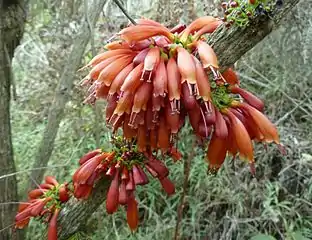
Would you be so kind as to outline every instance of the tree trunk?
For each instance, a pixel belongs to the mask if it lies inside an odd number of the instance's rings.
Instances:
[[[14,53],[15,48],[18,46],[24,31],[24,25],[26,18],[24,1],[20,1],[13,4],[9,1],[4,1],[0,0],[0,177],[16,171],[14,161],[11,134],[10,111],[10,106],[12,75],[11,63]],[[16,211],[16,205],[10,204],[0,204],[0,239],[21,239],[23,238],[22,234],[13,236],[11,228],[7,227],[13,224]],[[18,200],[16,175],[0,179],[0,203],[17,202]]]
[[[300,0],[283,0],[283,7],[275,10],[274,16],[272,20],[268,17],[262,16],[256,18],[252,24],[245,28],[233,27],[226,29],[222,27],[214,32],[208,42],[212,45],[215,51],[218,56],[219,64],[224,68],[232,65],[247,52],[263,39],[266,36],[276,27],[280,21]],[[78,201],[73,199],[69,201],[61,213],[58,220],[59,229],[58,227],[59,240],[63,240],[67,239],[82,228],[92,214],[105,199],[107,190],[109,185],[108,181],[102,180],[96,186],[90,198],[86,201]]]
[[[32,168],[43,168],[40,170],[33,170],[31,173],[32,180],[30,188],[35,187],[34,182],[41,182],[45,171],[44,167],[46,167],[52,153],[56,136],[59,128],[59,125],[64,115],[65,106],[68,101],[75,77],[75,74],[80,64],[80,62],[91,35],[90,27],[92,29],[96,22],[102,10],[106,0],[94,0],[90,4],[88,21],[86,18],[82,26],[80,32],[74,41],[73,48],[66,62],[64,60],[64,65],[63,72],[56,90],[52,104],[49,110],[48,119],[38,151]]]

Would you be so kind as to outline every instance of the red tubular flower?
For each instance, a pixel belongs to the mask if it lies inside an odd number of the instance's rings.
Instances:
[[[171,33],[181,33],[186,27],[186,25],[184,24],[179,24],[175,26],[171,29],[170,30]]]
[[[213,22],[215,22],[219,20],[215,18],[210,16],[206,16],[198,18],[195,20],[188,26],[186,28],[182,33],[180,37],[180,40],[185,43],[189,35],[190,34],[206,26],[210,26]]]
[[[95,56],[86,66],[86,67],[93,66],[93,67],[99,63],[111,57],[113,57],[117,55],[125,54],[129,54],[133,53],[133,51],[129,49],[118,49],[116,50],[106,51]]]
[[[137,136],[137,142],[138,150],[141,152],[145,152],[146,150],[147,144],[147,140],[146,127],[144,125],[140,125],[138,129]]]
[[[130,91],[128,92],[134,93],[138,87],[142,84],[142,81],[140,81],[141,72],[142,72],[144,66],[143,63],[141,63],[132,70],[126,78],[120,89],[122,94],[125,92]]]
[[[118,74],[113,81],[109,89],[109,96],[111,96],[115,94],[116,93],[120,94],[120,89],[126,78],[130,73],[133,69],[135,64],[131,63],[130,64],[118,73]]]
[[[171,195],[175,193],[175,187],[173,183],[166,177],[162,177],[164,178],[159,178],[159,180],[163,188],[168,195]]]
[[[213,21],[211,24],[203,26],[200,30],[195,33],[193,37],[193,41],[197,41],[203,34],[209,33],[213,33],[223,22],[222,20],[215,20],[217,21]]]
[[[60,187],[59,192],[59,200],[62,202],[67,202],[69,199],[70,198],[67,187],[65,186],[67,185],[64,185]]]
[[[142,40],[159,35],[165,36],[166,37],[170,40],[172,41],[174,39],[174,35],[166,28],[162,26],[141,25],[134,25],[136,26],[132,26],[122,29],[118,34],[121,38],[125,40],[129,43],[133,43]]]
[[[106,157],[107,156],[104,152],[104,154],[98,155],[90,159],[82,165],[80,167],[77,171],[77,174],[73,176],[76,178],[72,179],[77,183],[80,184],[84,184],[93,173],[95,170],[99,165]]]
[[[244,98],[244,99],[247,103],[261,112],[263,112],[264,107],[264,103],[257,97],[251,93],[246,90],[243,89],[236,86],[230,86],[229,88],[232,93],[238,94]]]
[[[137,136],[137,130],[129,126],[130,116],[129,114],[125,114],[125,117],[123,125],[123,135],[125,139],[130,141],[131,140],[135,137]]]
[[[59,214],[60,210],[60,209],[56,208],[58,209],[55,209],[54,213],[49,223],[48,232],[48,240],[57,240],[57,218]]]
[[[196,73],[197,92],[199,96],[200,97],[206,102],[204,103],[208,105],[208,101],[211,102],[211,90],[209,80],[207,75],[202,65],[199,60],[195,57],[193,55],[194,63],[195,61]],[[206,111],[209,112],[211,111],[207,105],[206,109],[207,107]]]
[[[50,184],[54,186],[56,186],[60,184],[56,181],[55,177],[51,176],[46,176],[45,178],[45,182],[48,184]]]
[[[228,131],[225,120],[224,119],[221,113],[217,110],[215,110],[216,117],[215,128],[215,133],[216,137],[225,139],[228,135]]]
[[[79,163],[81,165],[83,164],[89,160],[97,155],[103,151],[100,149],[96,149],[94,150],[93,150],[89,152],[80,158]]]
[[[129,177],[128,181],[126,185],[126,190],[131,191],[133,191],[135,189],[135,185],[133,177],[133,172],[131,171],[133,170],[129,171]]]
[[[151,83],[145,82],[138,88],[138,89],[135,94],[134,97],[132,109],[130,117],[130,121],[129,123],[132,128],[135,124],[135,121],[137,116],[140,111],[146,111],[147,107],[147,104],[151,96],[153,87]]]
[[[206,69],[210,68],[209,69],[213,68],[218,69],[219,67],[217,57],[214,51],[211,47],[211,46],[207,44],[208,43],[202,41],[198,41],[196,45],[198,52],[200,58],[204,68]]]
[[[130,46],[127,42],[118,40],[119,41],[114,41],[109,43],[104,46],[104,49],[110,50],[123,49],[129,49],[130,47]]]
[[[160,51],[158,47],[152,47],[148,52],[144,60],[144,66],[142,74],[140,80],[146,80],[147,82],[151,82],[151,79],[153,71],[156,69],[158,64],[159,64],[160,58]]]
[[[142,40],[135,43],[131,45],[131,49],[134,51],[140,51],[144,49],[149,48],[149,47],[152,43],[150,39],[144,39],[146,40]]]
[[[264,139],[263,140],[269,143],[274,141],[275,143],[279,145],[280,143],[278,132],[275,126],[270,121],[268,118],[255,108],[245,103],[239,103],[235,102],[231,104],[235,107],[238,107],[248,114],[252,119],[263,135]]]
[[[247,131],[243,124],[233,113],[226,109],[222,110],[229,118],[231,124],[230,127],[232,131],[235,142],[240,155],[240,158],[244,160],[246,159],[250,163],[254,162],[253,148],[251,140]]]
[[[127,206],[127,221],[129,226],[132,231],[134,231],[137,229],[139,221],[139,217],[138,206],[137,202],[134,197],[133,194],[134,193],[131,193],[128,199]]]
[[[117,169],[108,191],[107,193],[106,206],[107,213],[110,214],[114,213],[117,210],[119,202],[119,170]]]
[[[92,191],[93,187],[93,185],[83,184],[74,184],[74,194],[75,198],[80,199],[87,199],[90,195]]]
[[[177,50],[177,63],[179,71],[181,75],[181,81],[182,85],[186,80],[186,82],[189,88],[191,96],[192,95],[194,95],[194,91],[196,82],[196,69],[194,61],[192,56],[187,50],[182,47],[178,47]]]
[[[98,80],[98,81],[105,82],[103,83],[107,86],[110,86],[112,82],[122,69],[123,69],[132,62],[132,60],[134,57],[133,53],[132,55],[126,55],[122,57],[119,58],[108,65],[103,69],[99,75]]]
[[[123,96],[119,98],[119,100],[112,116],[109,121],[109,123],[113,125],[115,129],[117,129],[116,127],[118,123],[118,120],[122,117],[124,113],[130,114],[131,110],[131,104],[132,106],[134,96],[132,95],[134,94],[129,91],[125,92],[124,92]],[[121,123],[120,121],[119,123]]]
[[[120,185],[119,188],[119,201],[118,199],[119,204],[123,205],[127,204],[128,199],[126,187],[126,180],[122,180]]]
[[[28,194],[29,199],[35,199],[41,196],[46,192],[49,190],[45,189],[33,189],[35,190],[31,190]]]
[[[116,60],[122,57],[126,56],[128,55],[122,54],[118,55],[112,56],[100,62],[95,65],[94,66],[89,73],[87,77],[85,77],[86,80],[90,79],[92,83],[93,81],[98,79],[100,74],[102,71],[104,69],[109,65],[115,61]]]
[[[222,73],[222,77],[226,80],[225,81],[231,85],[235,85],[238,84],[239,86],[240,82],[239,79],[237,75],[233,69],[232,68],[228,68]]]
[[[180,85],[181,79],[178,67],[176,62],[174,58],[170,58],[167,64],[168,87],[168,95],[172,111],[173,112],[179,112],[180,110],[180,103],[181,87]]]
[[[163,153],[166,152],[170,145],[170,133],[167,127],[166,122],[164,116],[161,116],[160,118],[158,132],[158,141],[157,145],[158,147]]]
[[[169,172],[168,168],[160,161],[155,159],[156,158],[149,158],[145,165],[148,171],[150,169],[156,173],[158,178],[163,178],[168,176]],[[153,175],[155,174],[150,173]]]
[[[166,122],[168,126],[167,126],[171,133],[172,134],[177,134],[179,129],[179,123],[180,119],[179,117],[179,113],[175,112],[172,112],[170,105],[167,105],[166,107],[165,118]]]
[[[106,118],[106,122],[108,123],[110,120],[117,106],[118,100],[118,96],[119,95],[116,94],[108,96],[107,100],[106,113],[105,112]]]
[[[160,96],[165,97],[166,93],[168,93],[168,86],[167,73],[165,64],[164,59],[161,59],[156,70],[154,79],[153,80],[153,96],[156,97]]]
[[[215,132],[212,136],[212,137],[208,146],[207,156],[207,160],[209,164],[209,168],[211,171],[215,171],[219,169],[222,165],[225,159],[227,150],[227,146],[226,141],[216,136]]]
[[[133,62],[134,66],[136,66],[140,64],[140,63],[144,63],[144,61],[147,55],[150,50],[150,48],[146,48],[142,50],[134,57]]]

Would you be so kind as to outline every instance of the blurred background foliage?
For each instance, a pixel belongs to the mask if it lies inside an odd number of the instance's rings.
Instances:
[[[205,151],[198,146],[192,165],[181,230],[182,239],[289,239],[312,239],[312,130],[312,67],[312,6],[310,1],[301,0],[299,4],[283,22],[281,26],[251,50],[235,64],[241,78],[242,85],[256,94],[264,100],[266,105],[266,112],[272,121],[277,124],[282,142],[287,148],[288,155],[282,157],[275,146],[268,146],[266,151],[263,146],[256,146],[257,175],[254,179],[250,175],[248,166],[237,161],[232,164],[229,160],[216,176],[206,175]],[[85,18],[87,0],[30,0],[26,30],[21,44],[16,50],[13,66],[15,85],[15,99],[12,103],[13,140],[20,196],[23,200],[30,179],[29,175],[37,149],[47,122],[48,113],[61,73],[78,31]],[[172,239],[177,218],[176,214],[183,183],[183,163],[174,163],[168,159],[171,179],[176,183],[176,194],[169,198],[163,193],[158,182],[154,181],[149,185],[139,190],[140,228],[136,234],[131,234],[126,224],[124,211],[120,211],[112,216],[107,216],[104,205],[100,207],[86,224],[85,231],[77,234],[76,239]],[[104,102],[100,102],[96,107],[82,104],[84,92],[77,84],[84,75],[78,74],[58,132],[53,153],[49,161],[46,172],[68,182],[78,165],[77,161],[82,154],[99,146],[108,146],[109,134],[105,125]],[[171,26],[177,19],[186,23],[197,16],[208,15],[221,15],[220,2],[211,0],[202,1],[130,0],[124,0],[124,5],[132,17],[150,17]],[[127,20],[113,2],[108,0],[92,34],[94,46],[90,44],[81,62],[82,67],[92,56],[92,46],[97,53],[104,44],[114,33],[127,24]],[[181,134],[179,145],[186,159],[191,147],[190,128],[185,128]],[[27,239],[41,239],[39,224],[32,222],[27,233]]]

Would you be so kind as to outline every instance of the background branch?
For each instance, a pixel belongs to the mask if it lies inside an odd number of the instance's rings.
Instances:
[[[232,27],[228,29],[221,27],[214,32],[208,41],[213,47],[218,57],[220,66],[224,68],[232,65],[246,53],[268,35],[273,29],[277,27],[282,18],[300,1],[298,0],[283,0],[283,6],[273,10],[275,13],[272,19],[265,16],[259,16],[247,28]],[[60,215],[58,223],[59,225],[59,239],[62,240],[68,239],[73,234],[81,229],[91,215],[105,199],[107,189],[109,185],[106,180],[103,180],[97,184],[90,198],[85,201],[79,201],[72,199],[67,205]]]

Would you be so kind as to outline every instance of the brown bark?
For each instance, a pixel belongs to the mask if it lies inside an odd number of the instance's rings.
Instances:
[[[48,119],[38,151],[33,166],[35,168],[46,167],[52,153],[56,136],[59,128],[59,125],[64,115],[65,104],[67,103],[72,89],[76,71],[80,65],[80,62],[91,35],[91,29],[95,24],[104,5],[107,0],[95,0],[90,3],[89,16],[82,25],[81,29],[73,45],[73,48],[68,58],[64,63],[63,71],[59,83],[55,92],[54,99],[49,110]],[[35,187],[34,182],[41,182],[45,171],[45,169],[31,171],[32,180],[30,188]]]
[[[274,29],[280,21],[300,0],[284,0],[283,8],[275,9],[275,14],[272,20],[267,17],[259,17],[251,24],[245,28],[233,27],[230,29],[221,28],[214,32],[208,42],[212,45],[218,56],[220,66],[225,67],[233,65],[236,61],[258,43]],[[103,180],[97,184],[90,198],[86,201],[80,201],[72,200],[66,205],[64,210],[61,213],[58,220],[59,227],[58,231],[60,240],[65,240],[81,229],[91,215],[105,199],[107,189],[109,185],[107,181]]]
[[[10,111],[10,106],[12,78],[12,67],[11,63],[14,53],[15,48],[18,46],[24,31],[24,25],[26,18],[24,1],[18,1],[14,4],[11,4],[12,2],[0,0],[0,176],[11,173],[16,172],[14,161],[11,134]],[[22,239],[23,235],[12,234],[11,228],[5,228],[13,223],[14,223],[14,216],[16,212],[16,205],[8,204],[0,205],[0,239]],[[0,179],[0,203],[13,202],[17,202],[18,200],[16,175]]]

